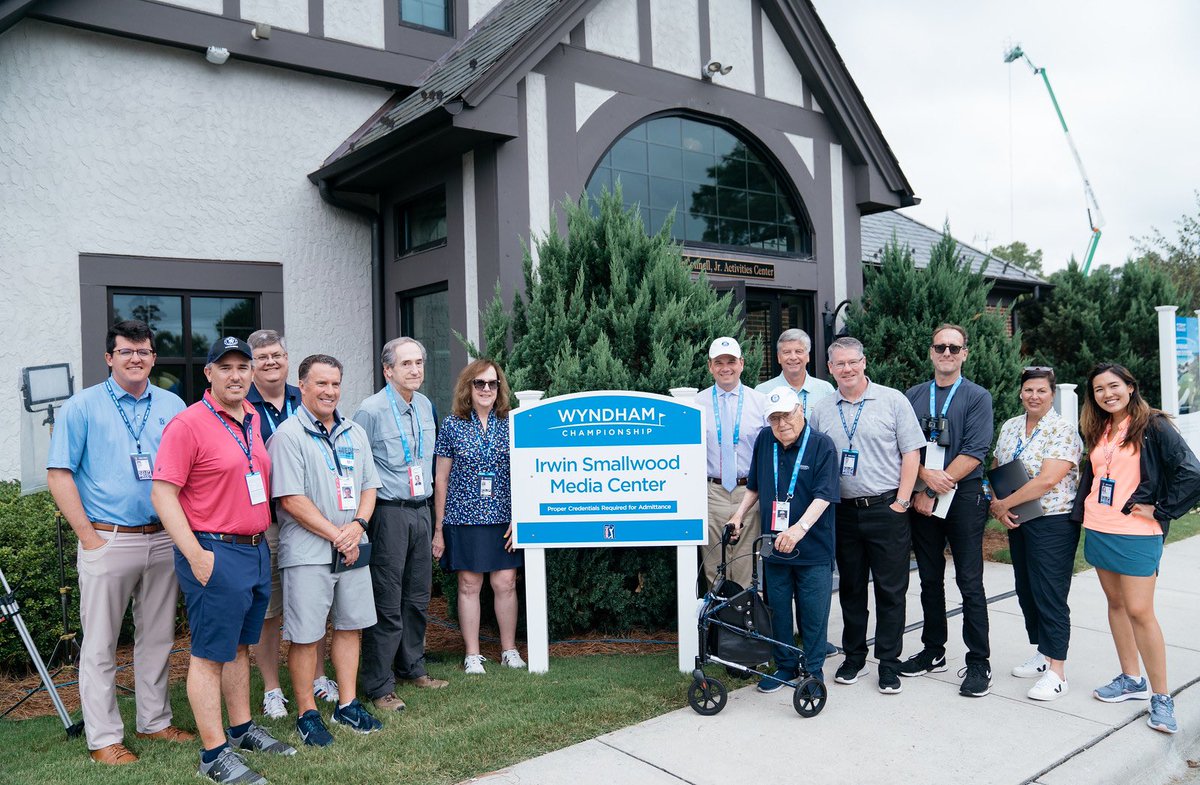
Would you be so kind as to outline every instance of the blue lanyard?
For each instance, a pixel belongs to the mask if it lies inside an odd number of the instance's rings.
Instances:
[[[254,473],[252,454],[253,440],[252,413],[245,412],[243,426],[246,437],[245,445],[229,425],[225,418],[219,414],[206,398],[201,400],[214,415],[236,442],[248,460],[249,472]]]
[[[135,432],[129,419],[114,393],[110,381],[106,380],[105,385],[111,399],[119,412],[127,430],[136,443],[136,449],[139,454],[142,452],[140,439],[148,421],[152,404],[152,393],[148,391],[146,396],[147,402],[147,407],[139,427]],[[136,419],[137,398],[133,405],[134,415]]]
[[[404,453],[405,463],[412,464],[413,458],[401,419],[392,385],[389,382],[385,388],[395,423],[398,429]],[[413,401],[410,405],[410,416],[413,422],[413,429],[416,433],[417,445],[417,460],[421,460],[423,456],[423,432],[420,425],[416,404],[415,395]]]
[[[311,438],[320,445],[320,450],[328,469],[338,475],[342,475],[342,466],[337,454],[336,442],[344,436],[348,436],[351,430],[347,429],[341,432],[336,439],[328,440],[332,453],[332,459],[325,449],[326,441],[316,434],[309,433]]]
[[[811,433],[811,428],[806,424],[802,441],[795,462],[786,499],[784,501],[789,503],[794,494],[800,467]],[[779,457],[778,450],[780,444],[776,440],[773,445],[775,497],[778,502]]]
[[[271,426],[272,434],[278,428],[279,424],[291,416],[294,410],[290,399],[287,395],[285,389],[285,404],[284,406],[286,413],[282,418],[277,419],[270,413],[270,403],[264,400],[264,405],[263,410]]]
[[[1023,444],[1019,434],[1017,440],[1017,448],[1013,456],[1013,460],[1016,460],[1027,446],[1031,445],[1037,437],[1040,432],[1040,423],[1039,425],[1030,436],[1028,441]]]
[[[803,389],[799,391],[799,393],[801,400],[805,419],[807,422],[809,415],[808,399],[809,395],[808,391]]]
[[[853,449],[853,439],[859,424],[859,419],[866,403],[865,398],[858,403],[852,427],[848,427],[842,406],[843,400],[838,401],[837,409],[840,417],[843,430],[847,437],[848,441],[848,449]]]
[[[963,377],[960,375],[951,388],[944,402],[940,415],[935,415],[935,409],[936,403],[935,396],[937,387],[935,381],[930,381],[929,394],[929,417],[939,416],[945,418],[953,398],[957,390],[963,381]],[[938,433],[936,430],[931,432],[931,440],[935,442]]]
[[[739,384],[738,395],[738,403],[736,417],[732,439],[735,456],[740,434],[740,428],[742,417],[744,398],[744,387]],[[718,399],[717,387],[714,385],[712,390],[714,417],[718,446],[718,453],[722,442],[722,429],[720,413],[720,407]]]
[[[491,426],[485,430],[476,412],[472,409],[472,418],[474,423],[478,424],[480,440],[481,450],[483,457],[483,467],[488,469],[492,468],[491,445],[491,439],[490,435],[498,424],[493,422],[493,411],[489,411],[488,416],[488,420]]]

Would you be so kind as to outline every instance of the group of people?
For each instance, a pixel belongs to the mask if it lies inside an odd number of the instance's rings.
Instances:
[[[873,579],[878,690],[888,695],[902,692],[902,678],[946,671],[945,549],[949,547],[962,604],[965,662],[959,694],[982,698],[992,685],[988,611],[983,582],[983,535],[990,515],[1008,528],[1018,598],[1034,654],[1011,670],[1014,677],[1036,679],[1027,696],[1050,702],[1069,692],[1065,669],[1070,633],[1069,588],[1082,527],[1085,559],[1096,569],[1108,603],[1108,619],[1122,672],[1092,695],[1103,702],[1150,699],[1149,727],[1172,734],[1178,730],[1166,677],[1165,645],[1152,600],[1168,524],[1200,503],[1200,465],[1167,415],[1148,406],[1127,368],[1100,364],[1088,376],[1079,430],[1053,410],[1056,380],[1053,368],[1027,367],[1017,390],[1025,413],[1003,423],[992,451],[993,395],[962,375],[969,352],[966,328],[944,323],[932,331],[929,351],[933,376],[903,392],[870,381],[863,345],[852,337],[837,338],[827,349],[828,370],[836,388],[806,373],[812,340],[798,328],[781,333],[776,348],[782,375],[752,389],[740,382],[745,359],[735,338],[717,338],[708,351],[714,385],[698,393],[695,402],[707,411],[709,542],[732,525],[736,540],[726,562],[725,577],[744,588],[751,579],[755,540],[768,536],[772,546],[763,552],[763,583],[776,641],[790,642],[797,628],[803,644],[803,662],[791,647],[774,646],[774,675],[760,680],[759,691],[772,693],[804,672],[822,680],[825,658],[838,650],[827,639],[833,564],[837,567],[844,658],[834,673],[835,683],[851,686],[867,675],[868,592]],[[911,552],[916,556],[923,620],[920,651],[901,659]],[[994,499],[985,482],[985,462],[990,451],[994,471],[1020,466],[1018,488]],[[710,547],[703,566],[710,584],[717,574],[718,551]]]
[[[175,641],[176,604],[182,588],[191,636],[187,691],[201,746],[199,773],[219,783],[265,783],[243,753],[294,755],[297,750],[251,720],[250,651],[263,674],[263,715],[279,719],[289,714],[279,677],[281,639],[289,639],[288,664],[296,704],[298,737],[305,745],[326,746],[335,742],[316,701],[332,702],[331,722],[361,734],[379,731],[383,724],[357,697],[361,693],[377,713],[404,710],[396,685],[438,690],[449,683],[427,674],[424,647],[434,559],[458,577],[458,609],[468,674],[485,674],[479,639],[480,589],[489,575],[502,642],[501,666],[526,668],[516,646],[516,574],[523,561],[511,544],[508,426],[510,391],[501,368],[487,360],[475,360],[458,376],[450,413],[441,424],[430,400],[419,392],[425,378],[426,349],[415,339],[400,337],[384,345],[381,361],[386,384],[347,418],[341,412],[342,362],[326,353],[308,356],[298,365],[298,386],[291,385],[285,339],[272,329],[214,342],[204,368],[209,387],[194,406],[150,382],[156,356],[152,330],[139,320],[113,324],[105,340],[109,378],[76,394],[65,406],[52,436],[47,481],[56,503],[77,536],[82,640],[79,681],[88,749],[94,762],[112,765],[134,764],[116,702],[116,643],[126,609],[133,601],[137,738],[191,744],[197,735],[174,726],[168,695],[168,659]],[[324,646],[330,624],[333,680],[326,675]]]

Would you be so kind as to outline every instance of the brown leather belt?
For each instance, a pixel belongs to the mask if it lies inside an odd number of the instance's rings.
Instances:
[[[123,532],[139,534],[150,534],[160,532],[164,530],[163,524],[149,524],[138,526],[119,526],[105,523],[95,522],[91,522],[92,528],[98,531],[113,532]]]
[[[220,541],[228,543],[257,546],[264,538],[264,534],[246,535],[241,535],[194,531],[195,536],[199,538]]]
[[[723,483],[722,479],[718,477],[709,477],[708,479],[712,484],[722,485]],[[736,481],[736,485],[741,486],[747,486],[748,478],[738,478]]]

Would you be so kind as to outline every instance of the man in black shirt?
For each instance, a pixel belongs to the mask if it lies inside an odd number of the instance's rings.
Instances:
[[[958,325],[942,324],[934,332],[930,352],[935,378],[911,388],[906,392],[928,440],[922,452],[922,465],[910,515],[912,541],[919,571],[924,622],[922,651],[910,657],[901,667],[902,676],[915,676],[946,670],[945,645],[948,637],[945,596],[945,546],[949,544],[963,604],[963,637],[968,650],[960,694],[979,698],[989,693],[991,681],[988,616],[983,583],[982,539],[989,508],[982,489],[982,466],[991,442],[993,423],[992,399],[988,391],[961,376],[961,368],[968,355],[966,330]]]

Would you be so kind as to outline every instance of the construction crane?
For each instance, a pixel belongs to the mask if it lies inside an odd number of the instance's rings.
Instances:
[[[1018,44],[1004,54],[1004,62],[1010,64],[1019,59],[1023,59],[1030,67],[1035,76],[1041,76],[1049,95],[1083,182],[1088,218],[1091,234],[1083,266],[1083,275],[1087,275],[1101,237],[1101,228],[1104,224],[1104,219],[1085,169],[1047,75],[1046,69],[1037,67]]]

